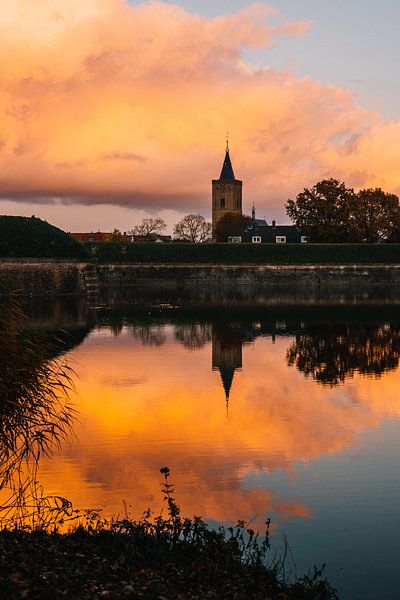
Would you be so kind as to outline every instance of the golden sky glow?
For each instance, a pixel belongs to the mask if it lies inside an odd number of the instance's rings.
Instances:
[[[78,442],[64,448],[60,456],[42,460],[40,479],[47,493],[54,492],[69,498],[79,507],[102,507],[107,515],[121,512],[123,499],[132,504],[135,515],[148,506],[158,509],[161,503],[159,468],[165,464],[171,468],[178,498],[185,514],[200,514],[206,518],[226,521],[257,516],[257,526],[262,527],[263,518],[270,513],[279,514],[279,520],[312,515],[302,498],[280,496],[276,490],[267,486],[252,487],[244,483],[247,475],[268,477],[268,473],[283,469],[291,478],[296,478],[296,464],[307,464],[359,445],[362,434],[380,425],[385,416],[400,417],[400,406],[398,401],[399,371],[390,372],[377,379],[356,376],[344,385],[331,389],[317,384],[286,364],[285,355],[291,338],[278,338],[275,345],[268,339],[258,339],[254,346],[245,346],[243,354],[243,370],[236,372],[232,388],[228,420],[226,416],[224,393],[219,373],[211,370],[211,344],[193,352],[173,342],[173,329],[167,326],[165,346],[144,346],[126,330],[116,339],[107,331],[92,333],[82,346],[70,354],[71,363],[77,371],[79,422],[75,428]]]
[[[231,131],[232,155],[237,176],[245,180],[246,207],[256,200],[261,211],[282,211],[282,203],[290,196],[323,177],[335,176],[356,187],[379,185],[391,192],[400,192],[398,176],[400,125],[362,107],[347,90],[252,63],[247,51],[279,43],[279,37],[306,35],[310,24],[305,21],[291,22],[282,18],[278,24],[270,25],[271,9],[258,2],[233,15],[207,18],[189,13],[181,7],[157,2],[129,5],[125,0],[18,0],[4,0],[0,6],[0,58],[2,81],[0,100],[0,186],[2,198],[46,202],[55,198],[86,204],[105,202],[149,211],[167,209],[178,211],[209,211],[210,179],[219,175],[225,130]]]

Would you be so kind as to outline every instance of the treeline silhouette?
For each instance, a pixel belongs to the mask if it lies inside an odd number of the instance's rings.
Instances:
[[[294,366],[307,377],[312,377],[316,382],[332,386],[338,385],[356,373],[378,377],[387,372],[397,369],[399,363],[400,341],[400,326],[391,324],[376,325],[366,324],[325,325],[311,325],[303,332],[296,335],[295,341],[287,351],[287,362],[289,366]]]

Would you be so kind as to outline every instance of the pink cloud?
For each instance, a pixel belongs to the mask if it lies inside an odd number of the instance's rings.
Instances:
[[[132,6],[123,0],[52,0],[21,1],[0,5],[2,92],[0,100],[0,185],[2,198],[36,201],[58,198],[87,204],[104,203],[140,208],[208,211],[210,200],[210,180],[219,174],[225,130],[231,130],[233,160],[237,176],[245,181],[245,204],[272,209],[321,177],[336,176],[363,186],[381,185],[391,192],[399,192],[400,123],[387,121],[360,106],[346,90],[276,70],[251,66],[243,57],[244,50],[272,45],[283,35],[302,35],[310,23],[278,21],[274,11],[260,2],[232,15],[208,19],[192,14],[175,5],[153,2]]]

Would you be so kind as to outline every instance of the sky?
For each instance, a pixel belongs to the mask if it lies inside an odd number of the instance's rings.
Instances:
[[[34,214],[70,231],[130,229],[147,216],[162,216],[171,228],[185,213],[198,212],[209,218],[211,210],[211,179],[218,178],[223,159],[226,133],[229,129],[231,155],[236,176],[244,182],[243,210],[249,213],[254,202],[258,216],[286,223],[284,203],[322,178],[335,177],[355,188],[378,187],[399,195],[400,126],[397,25],[400,21],[400,5],[394,1],[353,0],[335,3],[319,0],[279,0],[253,3],[240,0],[157,2],[114,0],[5,0],[0,5],[0,65],[2,77],[0,97],[0,201],[2,214]]]

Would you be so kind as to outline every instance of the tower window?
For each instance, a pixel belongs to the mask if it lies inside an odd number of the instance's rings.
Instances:
[[[225,208],[225,198],[221,198],[220,201],[220,208]]]

